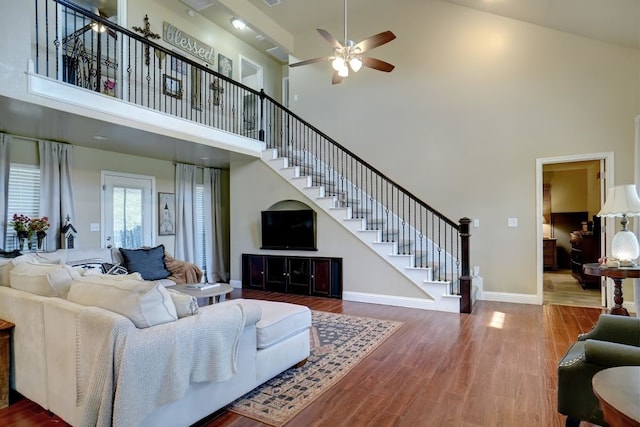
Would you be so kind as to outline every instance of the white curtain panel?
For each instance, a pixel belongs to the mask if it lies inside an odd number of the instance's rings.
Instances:
[[[222,230],[221,197],[221,192],[220,179],[221,171],[216,169],[208,168],[204,168],[204,195],[203,200],[204,204],[205,254],[207,277],[208,281],[221,282],[226,282],[228,277],[225,267]]]
[[[66,221],[67,215],[72,223],[77,223],[73,193],[73,183],[72,174],[73,164],[72,160],[73,154],[71,145],[49,141],[39,140],[38,144],[39,148],[41,182],[39,216],[48,216],[51,225],[47,233],[45,250],[50,251],[57,249],[60,239],[60,230]]]
[[[636,127],[635,142],[635,183],[637,188],[640,188],[640,116],[637,116],[635,122]],[[640,317],[640,279],[633,279],[634,297],[636,317]],[[640,217],[634,217],[634,227],[636,236],[640,236]]]
[[[196,180],[197,166],[178,163],[176,165],[175,183],[176,195],[176,229],[175,258],[190,262],[196,262],[197,258],[196,243],[196,220],[197,216],[195,203],[196,195]]]
[[[10,162],[10,142],[12,138],[11,136],[0,132],[0,189],[2,196],[0,200],[0,248],[5,249],[6,247],[6,234],[8,225],[7,221],[8,213],[8,196],[9,184]]]

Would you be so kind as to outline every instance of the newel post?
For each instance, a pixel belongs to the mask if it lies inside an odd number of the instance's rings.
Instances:
[[[469,248],[470,232],[469,232],[471,220],[465,217],[459,220],[460,228],[461,250],[461,266],[460,287],[461,300],[460,301],[460,313],[471,313],[472,306],[471,301],[471,285],[472,279],[470,273],[470,265]]]
[[[266,119],[264,113],[264,106],[266,94],[265,95],[264,89],[261,89],[260,94],[260,121],[259,140],[264,142],[265,140],[265,123]]]

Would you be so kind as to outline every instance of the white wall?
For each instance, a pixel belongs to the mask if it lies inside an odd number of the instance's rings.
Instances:
[[[188,7],[177,0],[129,0],[127,13],[129,30],[133,26],[142,26],[144,15],[148,15],[154,32],[162,34],[162,22],[166,21],[194,37],[214,48],[215,56],[215,66],[211,68],[217,71],[219,53],[231,59],[233,63],[233,79],[240,82],[240,56],[247,58],[263,67],[264,88],[266,93],[276,99],[281,99],[281,65],[270,57],[250,46],[197,13],[193,17],[186,14]],[[159,39],[157,43],[177,52],[181,51]],[[195,57],[187,55],[192,60],[199,62]]]
[[[617,183],[633,182],[634,119],[640,111],[640,51],[612,45],[443,2],[406,0],[390,2],[371,0],[369,7],[349,16],[350,38],[357,40],[390,28],[399,38],[370,53],[397,66],[391,74],[365,69],[332,87],[329,63],[290,69],[291,109],[455,221],[464,216],[480,219],[481,227],[471,229],[471,264],[481,266],[485,292],[535,295],[537,267],[535,158],[613,151],[615,155],[615,178]],[[329,54],[329,45],[313,30],[296,36],[296,57],[303,59]],[[337,21],[323,26],[333,34],[341,34],[341,23]],[[507,228],[507,217],[518,217],[519,228]]]

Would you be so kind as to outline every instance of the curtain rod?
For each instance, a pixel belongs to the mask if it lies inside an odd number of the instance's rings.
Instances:
[[[33,141],[33,142],[46,141],[60,143],[72,145],[67,142],[63,141],[56,141],[43,138],[36,138],[27,136],[19,135],[14,134],[6,132],[2,132],[0,131],[1,134],[12,136],[12,137],[26,140]]]

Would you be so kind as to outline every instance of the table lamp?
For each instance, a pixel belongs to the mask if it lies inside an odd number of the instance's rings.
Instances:
[[[634,233],[627,229],[627,216],[640,216],[640,199],[637,194],[636,185],[622,185],[609,188],[607,194],[607,198],[605,203],[601,210],[597,215],[599,217],[622,217],[621,221],[622,229],[616,233],[612,240],[611,253],[612,257],[620,262],[620,266],[635,266],[635,261],[640,255],[640,249],[637,238]]]

